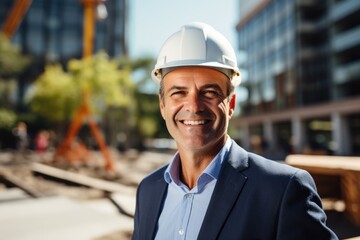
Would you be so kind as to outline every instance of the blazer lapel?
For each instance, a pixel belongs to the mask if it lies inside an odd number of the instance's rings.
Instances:
[[[224,163],[217,183],[213,193],[201,228],[199,234],[198,239],[216,239],[217,236],[239,195],[245,183],[247,178],[239,172],[248,167],[248,155],[246,151],[241,148],[233,141],[228,159]]]
[[[154,239],[156,233],[157,221],[160,215],[167,188],[167,184],[164,180],[162,176],[161,178],[154,181],[153,186],[149,191],[151,191],[148,194],[149,198],[144,201],[146,201],[144,210],[148,211],[143,215],[145,215],[144,224],[143,223],[144,231],[140,234],[147,239]]]

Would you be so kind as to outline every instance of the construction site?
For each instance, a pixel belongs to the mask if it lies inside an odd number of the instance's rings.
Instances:
[[[19,142],[8,148],[9,138],[0,135],[0,239],[13,240],[126,240],[132,238],[136,199],[136,189],[143,178],[171,160],[176,150],[174,146],[168,143],[169,139],[161,138],[166,144],[159,147],[152,145],[134,148],[127,142],[134,139],[140,141],[145,139],[129,127],[145,122],[145,130],[151,129],[153,122],[139,121],[135,123],[130,113],[135,115],[132,104],[134,99],[129,98],[117,109],[110,105],[108,114],[114,117],[95,116],[93,95],[104,84],[93,81],[99,79],[96,71],[92,76],[86,71],[96,66],[96,62],[82,72],[88,77],[73,77],[71,84],[80,86],[75,94],[78,101],[70,119],[55,119],[65,127],[57,133],[56,143],[42,148],[30,147],[29,142],[21,144],[21,133],[40,130],[43,126],[41,121],[28,123],[28,131],[25,122],[18,121],[6,130],[9,134],[17,135]],[[359,99],[342,101],[325,108],[323,105],[309,106],[286,112],[276,112],[271,104],[258,102],[254,94],[254,102],[258,104],[256,108],[250,108],[249,103],[243,102],[244,113],[257,110],[260,115],[244,115],[232,121],[237,128],[233,138],[239,140],[239,145],[256,153],[266,155],[266,151],[257,150],[264,147],[275,153],[280,145],[286,145],[286,151],[279,151],[277,161],[306,170],[312,175],[328,219],[326,223],[340,239],[360,239],[360,160],[358,156],[359,110]],[[0,82],[10,85],[16,81],[14,76],[23,78],[17,82],[20,89],[31,85],[40,74],[33,69],[47,69],[44,65],[37,68],[35,64],[60,60],[64,62],[75,57],[82,60],[75,61],[80,73],[80,65],[92,62],[96,46],[96,38],[105,40],[104,31],[97,31],[96,25],[105,26],[98,22],[97,9],[104,6],[105,0],[80,0],[74,5],[76,1],[68,1],[61,10],[69,10],[53,16],[53,21],[44,27],[44,37],[54,43],[47,45],[49,50],[58,43],[57,49],[62,49],[56,54],[50,54],[44,50],[44,62],[40,61],[39,55],[29,68],[34,71],[12,73],[8,76],[5,70]],[[5,16],[1,31],[7,39],[13,39],[25,18],[26,26],[37,23],[43,24],[45,18],[37,19],[37,12],[58,12],[56,0],[47,5],[40,1],[17,0],[7,2],[9,10]],[[19,35],[15,38],[19,43],[28,41],[34,46],[42,42],[31,41],[30,30],[39,30],[41,27],[24,27]],[[22,97],[17,103],[10,103],[1,107],[17,110],[29,110],[23,105]],[[132,88],[112,88],[110,83],[108,89],[117,91],[115,95],[123,98]],[[107,26],[115,27],[115,19],[126,15],[114,10]],[[307,151],[306,140],[313,139],[327,144],[314,144],[317,148]],[[59,22],[63,22],[61,34],[68,37],[64,44],[56,37],[60,27]],[[108,6],[121,8],[126,1],[107,1]],[[91,144],[86,144],[79,136],[86,127],[87,138],[91,139]],[[111,39],[122,39],[121,44],[116,43],[118,47],[126,45],[125,36],[116,36]],[[283,86],[284,77],[292,74],[278,74],[279,86]],[[107,143],[119,141],[128,147],[120,150],[118,145]],[[33,3],[32,19],[24,17]],[[112,55],[126,55],[125,47],[120,51],[113,51]],[[54,108],[44,113],[54,115],[62,111]],[[117,64],[112,74],[118,76],[122,74]],[[245,26],[250,17],[237,26],[239,31]],[[299,144],[289,148],[294,136]],[[77,35],[76,42],[72,37],[80,28],[83,32]],[[126,33],[125,28],[115,32],[121,35]],[[262,1],[262,8],[273,1]],[[271,109],[270,113],[262,114],[262,109]],[[293,96],[289,94],[290,104],[293,108]],[[149,116],[138,114],[140,118],[148,120]],[[309,119],[314,116],[320,117],[321,121]],[[166,129],[162,121],[156,124]],[[343,139],[351,139],[354,143],[350,144]],[[159,136],[150,136],[154,139],[160,139],[163,135]],[[327,118],[331,114],[333,125]],[[122,116],[121,121],[116,118],[117,114]],[[251,88],[256,86],[244,81]],[[343,127],[347,129],[348,135],[344,134]],[[345,114],[350,114],[350,118],[344,118]],[[52,102],[42,99],[41,103]],[[305,6],[304,11],[313,8]],[[25,116],[28,112],[23,113],[18,116]],[[76,84],[78,79],[85,80]],[[68,91],[60,89],[62,94]],[[32,140],[35,146],[38,140]],[[265,142],[259,139],[264,136]],[[276,159],[271,156],[266,156],[270,159]],[[66,18],[67,14],[74,18]],[[254,12],[248,16],[255,16]],[[35,139],[35,133],[31,137]]]

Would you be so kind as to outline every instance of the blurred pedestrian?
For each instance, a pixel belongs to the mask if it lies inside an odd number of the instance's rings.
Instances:
[[[27,126],[25,122],[19,122],[12,132],[16,139],[16,149],[21,153],[25,151],[29,146],[29,142],[27,130]]]
[[[49,132],[45,130],[42,130],[38,132],[35,138],[35,150],[39,153],[44,153],[47,149],[49,145]]]

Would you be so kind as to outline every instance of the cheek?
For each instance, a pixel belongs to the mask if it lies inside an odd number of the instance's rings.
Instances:
[[[165,120],[171,120],[181,108],[181,106],[180,105],[173,102],[168,101],[167,100],[166,105],[161,104],[160,107],[161,112],[162,116]]]

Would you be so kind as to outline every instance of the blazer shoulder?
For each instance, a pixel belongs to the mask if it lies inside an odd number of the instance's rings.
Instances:
[[[296,183],[300,186],[313,189],[316,191],[315,183],[310,173],[302,169],[290,166],[285,163],[267,159],[253,153],[249,153],[249,166],[248,171],[244,171],[243,174],[252,177],[256,176],[256,179],[266,185],[268,184],[270,185],[274,184],[278,186],[286,187],[289,183]]]
[[[256,154],[251,152],[249,152],[242,148],[235,142],[233,142],[228,159],[228,163],[235,169],[240,172],[250,172],[255,171],[260,174],[262,173],[267,174],[291,175],[298,171],[299,169],[290,166],[284,163],[272,160]]]
[[[288,174],[292,175],[299,171],[299,170],[304,171],[300,169],[289,165],[284,162],[272,160],[258,155],[253,153],[249,153],[249,163],[250,167],[252,165],[261,168],[265,169],[263,170],[273,171],[277,174]]]
[[[271,179],[275,178],[282,179],[287,179],[291,178],[296,175],[307,175],[308,173],[304,170],[290,166],[283,162],[275,161],[245,150],[235,143],[234,143],[231,149],[229,157],[228,162],[232,167],[246,176],[251,176],[255,175],[258,179],[262,177],[266,178],[270,177]]]

